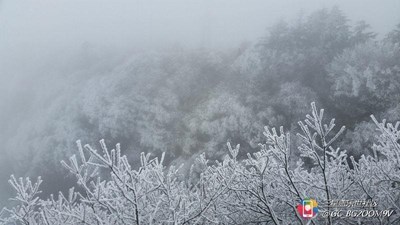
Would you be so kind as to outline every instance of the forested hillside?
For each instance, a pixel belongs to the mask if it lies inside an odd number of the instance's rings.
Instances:
[[[335,146],[346,150],[348,156],[353,156],[356,163],[362,156],[385,157],[384,153],[377,151],[372,144],[378,142],[379,133],[369,115],[392,122],[400,121],[400,25],[388,34],[379,36],[364,22],[353,23],[337,8],[319,10],[292,22],[278,21],[257,43],[245,44],[228,50],[188,49],[177,47],[150,52],[138,51],[126,55],[113,57],[98,51],[89,44],[84,46],[79,54],[62,66],[44,73],[53,73],[51,87],[45,86],[49,76],[41,73],[35,81],[43,84],[40,96],[32,96],[32,106],[36,110],[25,123],[15,129],[14,134],[5,144],[4,148],[15,163],[9,166],[21,176],[41,176],[46,180],[42,185],[44,191],[43,196],[70,188],[75,177],[65,175],[69,172],[60,166],[60,160],[68,158],[75,153],[77,139],[98,147],[97,141],[104,138],[109,147],[119,142],[133,169],[138,169],[140,165],[140,152],[150,153],[154,156],[159,156],[165,151],[165,165],[179,165],[185,161],[184,168],[188,169],[203,152],[210,160],[221,159],[227,152],[226,141],[241,145],[237,160],[247,159],[247,154],[260,151],[259,143],[265,143],[264,126],[277,127],[282,126],[292,134],[291,148],[298,148],[302,140],[294,135],[302,131],[297,123],[310,113],[310,102],[316,102],[317,106],[326,110],[327,117],[336,118],[336,123],[345,126],[347,130],[335,141]],[[312,160],[304,158],[305,168],[313,168]],[[293,157],[301,158],[300,152],[292,151]],[[65,177],[65,182],[58,181],[60,176]]]

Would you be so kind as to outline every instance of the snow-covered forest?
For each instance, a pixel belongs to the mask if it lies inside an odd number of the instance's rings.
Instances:
[[[369,200],[377,202],[377,209],[394,212],[387,217],[337,219],[333,216],[313,218],[313,224],[400,224],[400,23],[386,34],[377,34],[367,22],[351,22],[339,7],[321,9],[299,17],[294,21],[277,21],[256,43],[245,42],[234,48],[220,49],[193,49],[177,46],[149,51],[139,50],[117,55],[88,43],[84,43],[78,53],[56,65],[46,65],[38,72],[51,75],[38,76],[30,82],[41,84],[31,91],[38,94],[26,105],[26,99],[15,99],[17,110],[14,120],[24,120],[24,110],[35,108],[30,117],[16,128],[12,120],[5,122],[2,129],[8,129],[12,135],[0,137],[4,143],[2,147],[0,192],[3,199],[13,198],[0,213],[0,223],[7,224],[259,224],[310,224],[296,213],[296,206],[301,199],[312,197],[321,203],[337,199]]]
[[[77,185],[71,188],[67,194],[52,195],[47,199],[39,199],[41,176],[35,181],[11,176],[9,182],[18,194],[12,199],[18,203],[11,209],[2,209],[0,221],[5,224],[16,222],[18,224],[277,224],[309,224],[311,220],[306,221],[297,213],[296,208],[299,201],[309,196],[329,202],[335,199],[358,199],[375,203],[372,213],[379,209],[385,209],[385,214],[363,218],[336,218],[334,214],[313,219],[312,223],[343,224],[390,224],[399,224],[400,216],[396,211],[400,209],[400,156],[400,122],[394,123],[378,122],[374,116],[370,116],[379,133],[376,137],[377,143],[372,146],[375,155],[364,154],[356,158],[338,147],[336,142],[346,127],[336,128],[335,119],[329,120],[324,119],[324,109],[318,110],[313,101],[311,113],[306,115],[306,119],[298,123],[301,131],[298,135],[297,149],[293,149],[290,134],[282,126],[278,129],[265,127],[263,133],[265,141],[255,153],[247,153],[247,158],[242,159],[240,145],[233,147],[227,142],[227,152],[220,160],[212,161],[203,153],[196,157],[187,174],[183,164],[179,166],[165,164],[165,151],[158,157],[151,157],[150,153],[140,153],[140,168],[133,169],[126,155],[122,155],[120,144],[110,151],[103,140],[100,141],[101,152],[88,145],[82,146],[81,141],[77,141],[78,154],[71,156],[68,162],[61,161],[62,166],[76,177]],[[324,210],[329,212],[329,206],[325,206]]]

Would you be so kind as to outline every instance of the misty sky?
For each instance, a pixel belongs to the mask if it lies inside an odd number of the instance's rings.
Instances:
[[[198,47],[217,48],[235,47],[245,41],[253,42],[265,34],[268,27],[281,19],[294,20],[303,12],[305,14],[324,7],[339,6],[352,21],[365,20],[372,26],[373,30],[383,34],[393,29],[396,24],[400,22],[400,1],[396,0],[373,1],[369,0],[288,0],[282,1],[268,0],[151,0],[112,1],[104,0],[30,0],[22,1],[2,0],[0,4],[0,66],[5,70],[12,70],[17,64],[19,69],[22,62],[27,65],[45,60],[45,56],[57,54],[61,55],[69,53],[81,48],[84,43],[116,50],[121,49],[150,49],[168,46]],[[1,76],[5,77],[4,70]]]
[[[243,41],[253,41],[264,34],[267,27],[282,18],[295,19],[302,11],[306,13],[324,7],[339,6],[352,21],[365,20],[377,31],[384,33],[392,29],[396,23],[400,21],[400,1],[394,0],[373,1],[369,0],[309,0],[305,1],[295,0],[278,1],[274,0],[217,0],[213,1],[195,0],[144,0],[122,1],[92,0],[79,1],[75,0],[45,0],[15,1],[7,0],[2,2],[0,16],[0,27],[1,31],[0,42],[1,49],[18,48],[39,48],[43,51],[48,51],[54,48],[75,47],[80,45],[84,42],[115,47],[147,47],[175,44],[191,47],[229,47],[234,46]]]

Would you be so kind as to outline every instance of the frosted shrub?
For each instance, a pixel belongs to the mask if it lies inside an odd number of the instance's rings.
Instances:
[[[88,145],[83,146],[77,140],[78,154],[71,157],[68,162],[61,161],[63,166],[76,176],[78,191],[72,188],[67,195],[60,193],[47,199],[38,198],[41,177],[34,183],[29,179],[17,179],[11,176],[10,183],[18,195],[11,200],[17,201],[14,208],[1,210],[1,224],[42,224],[46,225],[61,224],[232,224],[318,224],[322,223],[335,224],[361,224],[360,218],[349,218],[344,221],[330,216],[326,218],[317,217],[310,221],[302,219],[296,210],[296,206],[303,198],[310,197],[319,200],[321,211],[334,210],[324,203],[334,200],[372,200],[378,203],[377,209],[388,209],[400,212],[400,140],[399,122],[393,124],[378,121],[371,116],[381,134],[373,148],[375,152],[374,156],[364,155],[358,160],[348,156],[345,151],[335,147],[335,142],[344,131],[344,127],[337,129],[334,119],[325,124],[322,110],[318,110],[312,102],[312,111],[303,122],[299,122],[302,133],[296,135],[301,141],[297,149],[302,157],[293,160],[291,137],[282,127],[278,129],[265,127],[264,134],[266,141],[260,145],[260,150],[252,154],[248,153],[246,160],[238,160],[240,145],[233,147],[227,142],[228,154],[220,161],[210,162],[203,153],[197,158],[186,178],[180,167],[164,166],[164,154],[159,157],[151,158],[150,154],[140,153],[141,166],[136,170],[131,167],[126,156],[121,155],[120,144],[110,151],[105,144],[104,140],[100,140],[101,152]],[[394,213],[388,218],[370,218],[362,223],[379,224],[400,223],[399,213]],[[306,166],[305,158],[309,158],[313,164]]]

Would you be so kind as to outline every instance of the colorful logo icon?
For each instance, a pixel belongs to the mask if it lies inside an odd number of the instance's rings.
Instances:
[[[298,204],[296,208],[298,212],[301,217],[306,219],[310,219],[316,216],[318,212],[318,204],[315,199],[307,198],[306,198],[302,200],[300,204]]]

